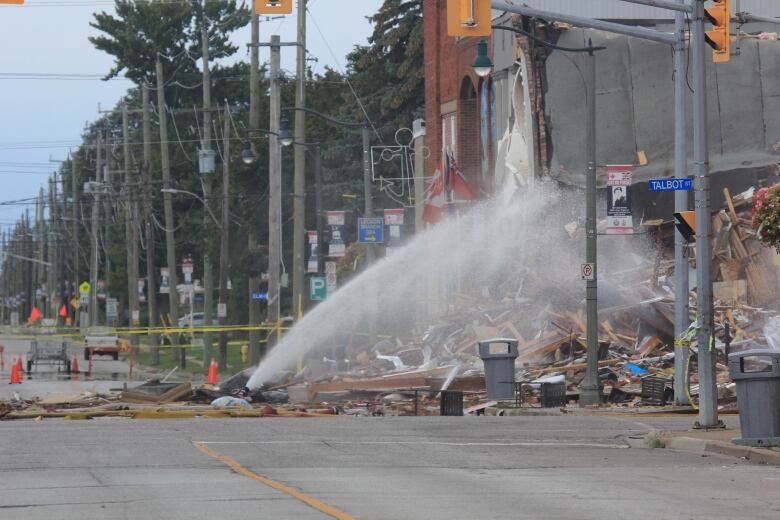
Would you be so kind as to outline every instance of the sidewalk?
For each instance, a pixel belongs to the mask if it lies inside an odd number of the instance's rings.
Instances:
[[[780,466],[780,448],[765,448],[737,445],[733,443],[732,439],[740,437],[741,433],[739,428],[725,428],[714,430],[694,430],[667,432],[652,437],[660,440],[665,448],[681,451],[703,454],[715,454],[741,458],[753,463],[760,464]]]

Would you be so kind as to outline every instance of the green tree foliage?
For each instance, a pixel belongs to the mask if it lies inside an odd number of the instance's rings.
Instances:
[[[421,117],[424,100],[422,0],[386,0],[378,12],[369,19],[374,25],[374,31],[369,40],[370,46],[357,47],[349,57],[349,72],[354,88],[361,97],[369,115],[377,126],[383,129],[383,134],[392,136],[396,129],[410,126],[413,119]]]

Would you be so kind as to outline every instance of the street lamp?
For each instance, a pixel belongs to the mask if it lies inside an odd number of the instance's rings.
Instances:
[[[280,130],[278,133],[263,129],[245,129],[246,134],[259,133],[266,135],[273,135],[277,136],[281,145],[287,147],[293,144],[294,139],[288,120],[282,120],[280,124]],[[256,161],[257,157],[250,140],[246,139],[244,143],[244,149],[241,155],[242,161],[247,165],[251,165]]]
[[[487,77],[492,72],[493,64],[488,55],[488,46],[486,38],[482,38],[477,44],[477,54],[473,64],[473,68],[476,74],[481,77]]]

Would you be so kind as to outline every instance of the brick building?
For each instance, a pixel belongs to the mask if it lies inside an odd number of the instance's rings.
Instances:
[[[426,145],[430,152],[426,167],[426,176],[431,176],[442,163],[448,151],[454,156],[464,174],[472,185],[484,192],[490,189],[490,177],[488,173],[492,168],[492,144],[494,135],[490,115],[492,83],[490,79],[484,80],[473,71],[472,64],[476,55],[477,38],[453,38],[447,34],[446,0],[424,1],[424,50]]]

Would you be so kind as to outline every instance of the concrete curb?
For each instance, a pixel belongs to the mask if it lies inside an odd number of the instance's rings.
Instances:
[[[702,455],[710,453],[740,458],[747,460],[753,463],[760,464],[780,466],[780,452],[776,452],[765,448],[755,448],[747,446],[734,445],[728,442],[695,438],[691,437],[672,437],[666,441],[666,447],[673,450],[694,453]]]

